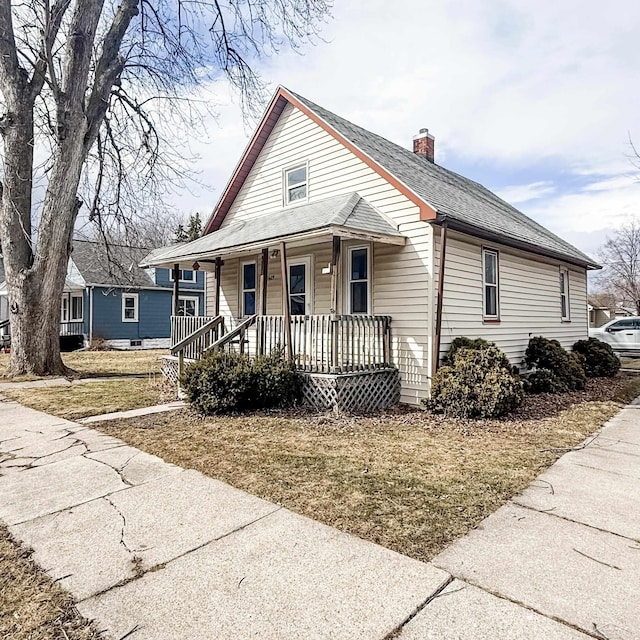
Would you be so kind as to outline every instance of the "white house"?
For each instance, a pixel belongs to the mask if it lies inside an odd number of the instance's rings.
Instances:
[[[390,368],[399,371],[401,402],[416,404],[428,395],[430,381],[440,356],[455,336],[485,337],[503,349],[514,364],[520,365],[530,336],[541,335],[558,339],[566,348],[587,335],[586,270],[598,268],[594,261],[478,184],[434,163],[434,138],[425,130],[415,137],[411,151],[363,129],[284,88],[279,88],[235,169],[200,239],[182,246],[154,252],[144,265],[208,270],[206,302],[208,328],[174,323],[173,354],[195,359],[205,346],[242,348],[258,354],[282,343],[313,386],[307,398],[344,394],[359,395],[361,406],[378,406],[392,400]],[[355,393],[356,379],[366,391]]]

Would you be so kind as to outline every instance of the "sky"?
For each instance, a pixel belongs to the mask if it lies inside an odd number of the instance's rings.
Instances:
[[[592,256],[614,229],[640,212],[640,160],[635,167],[630,139],[640,148],[640,3],[635,0],[563,0],[559,1],[505,0],[336,0],[332,15],[322,27],[322,39],[304,47],[302,54],[286,50],[259,63],[258,70],[272,92],[281,84],[363,127],[410,149],[413,135],[425,126],[435,137],[436,163],[480,182],[542,224]],[[200,156],[194,167],[205,186],[177,195],[177,204],[186,213],[197,210],[209,216],[253,131],[244,124],[239,103],[221,81],[204,89],[217,113],[191,143],[191,149]]]

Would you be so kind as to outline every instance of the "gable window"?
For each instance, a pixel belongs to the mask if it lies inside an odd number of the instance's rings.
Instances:
[[[178,296],[178,315],[180,316],[195,317],[199,315],[199,301],[198,297],[192,296]]]
[[[193,270],[187,270],[179,269],[179,281],[188,282],[196,282],[196,272]],[[174,281],[173,269],[169,269],[169,277],[170,281]]]
[[[288,169],[284,170],[284,201],[286,205],[307,199],[308,187],[307,176],[308,170],[307,163]]]
[[[499,319],[499,254],[497,250],[487,249],[482,249],[483,263],[483,315],[484,319],[495,320]]]
[[[565,268],[560,268],[559,278],[560,276],[560,294],[561,316],[561,321],[570,321],[570,309],[569,286],[569,271]]]
[[[122,298],[122,322],[138,322],[139,312],[139,297],[137,293],[123,293]]]
[[[248,262],[242,264],[241,279],[242,277],[241,316],[250,316],[256,314],[256,287],[257,275],[256,262]]]
[[[349,249],[349,309],[351,314],[369,314],[369,280],[370,276],[369,247],[354,247]]]

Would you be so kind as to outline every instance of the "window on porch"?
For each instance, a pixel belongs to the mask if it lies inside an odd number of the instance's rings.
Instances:
[[[354,247],[349,249],[349,312],[352,314],[369,314],[369,309],[370,268],[369,261],[369,247]]]
[[[241,313],[242,317],[256,315],[256,289],[257,275],[256,262],[248,262],[242,264],[242,282]]]

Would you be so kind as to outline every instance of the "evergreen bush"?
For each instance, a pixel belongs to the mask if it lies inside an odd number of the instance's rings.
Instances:
[[[547,392],[552,393],[559,393],[585,389],[586,377],[584,369],[584,357],[578,353],[567,352],[557,340],[550,340],[541,336],[537,336],[530,339],[528,346],[525,352],[525,361],[527,366],[536,370],[528,376],[526,386],[528,392],[535,393]],[[539,375],[535,375],[537,371],[544,371]]]
[[[620,368],[620,361],[610,345],[595,338],[590,338],[587,340],[579,340],[573,346],[573,352],[581,354],[584,358],[584,369],[587,376],[592,378],[601,377],[614,377],[618,372]]]
[[[518,375],[514,372],[505,354],[494,345],[488,344],[479,348],[460,347],[454,353],[451,364],[442,366],[434,376],[431,389],[431,397],[426,405],[432,410],[452,417],[467,418],[493,418],[501,416],[512,411],[523,402],[523,385]]]
[[[301,391],[300,378],[292,364],[286,362],[282,351],[278,350],[267,356],[262,356],[251,360],[247,355],[234,353],[218,352],[210,352],[197,362],[187,368],[181,380],[181,385],[185,392],[189,403],[199,412],[205,415],[211,415],[271,408],[282,408],[292,406],[299,402]]]

